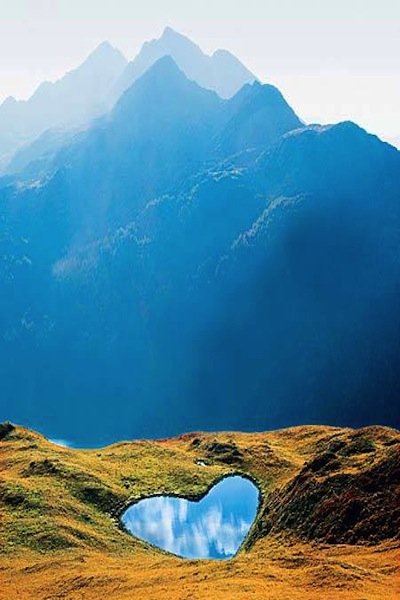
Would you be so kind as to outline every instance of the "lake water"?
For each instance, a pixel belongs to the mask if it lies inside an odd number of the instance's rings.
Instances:
[[[126,529],[133,535],[173,554],[190,559],[228,559],[236,554],[246,537],[257,513],[259,497],[259,490],[251,481],[239,476],[232,476],[224,479],[210,490],[208,494],[199,502],[192,502],[181,498],[162,496],[145,499],[127,509],[121,518]]]

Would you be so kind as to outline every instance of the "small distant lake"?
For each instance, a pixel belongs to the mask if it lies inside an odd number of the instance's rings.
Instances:
[[[248,479],[238,476],[232,476],[224,479],[212,488],[202,500],[195,502],[176,497],[162,496],[145,499],[127,509],[121,518],[126,529],[133,535],[178,556],[190,559],[228,559],[234,556],[242,545],[257,514],[259,497],[258,488]]]

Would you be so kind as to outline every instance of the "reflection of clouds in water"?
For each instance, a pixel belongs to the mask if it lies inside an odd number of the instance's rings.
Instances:
[[[211,493],[198,503],[190,502],[180,498],[160,497],[146,499],[128,509],[123,518],[124,524],[132,534],[172,553],[189,558],[229,558],[236,553],[243,541],[255,517],[258,500],[258,492],[253,484],[239,477],[233,477],[223,481],[214,488]]]
[[[178,499],[179,505],[179,520],[182,524],[186,521],[188,514],[188,502],[183,499]]]

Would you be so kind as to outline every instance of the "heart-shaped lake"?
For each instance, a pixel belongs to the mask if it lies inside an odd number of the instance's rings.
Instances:
[[[257,514],[259,498],[258,488],[249,480],[239,476],[232,476],[224,479],[214,486],[204,498],[195,503],[182,498],[165,496],[158,496],[142,500],[128,508],[122,516],[122,521],[126,529],[133,535],[173,554],[190,559],[228,559],[235,555],[244,541]]]

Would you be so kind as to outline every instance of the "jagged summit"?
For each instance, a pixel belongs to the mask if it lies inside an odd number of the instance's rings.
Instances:
[[[173,57],[175,61],[179,63],[181,67],[187,67],[192,61],[196,62],[202,59],[203,53],[199,46],[194,43],[186,36],[174,30],[170,27],[166,27],[160,37],[144,42],[140,52],[135,60],[139,66],[151,66],[151,63],[157,60],[163,56],[169,55]]]
[[[163,31],[162,37],[175,36],[185,37],[183,35],[179,33],[171,27],[170,26],[166,26]]]
[[[153,41],[161,41],[159,40],[168,41],[174,41],[179,40],[188,42],[189,44],[193,46],[198,46],[193,42],[188,38],[188,37],[169,26],[166,26],[164,29],[160,38]]]
[[[204,54],[200,47],[183,34],[179,33],[170,27],[166,27],[160,37],[144,44],[139,54],[126,68],[114,89],[114,101],[118,99],[123,91],[130,87],[151,65],[163,56],[168,55],[172,56],[178,65],[189,79],[196,81],[202,87],[216,91],[223,98],[232,97],[244,84],[255,81],[255,77],[230,51],[218,50],[211,56]]]
[[[170,26],[166,26],[163,31],[163,36],[166,35],[172,34],[176,34],[176,31],[172,28]]]
[[[121,51],[111,45],[109,41],[105,40],[96,47],[88,56],[80,68],[84,65],[99,61],[99,62],[113,60],[118,60],[126,64],[126,60]]]
[[[47,130],[67,126],[75,127],[87,123],[93,118],[106,111],[108,107],[107,100],[110,90],[126,66],[127,61],[120,51],[111,46],[110,42],[102,42],[83,62],[80,66],[66,73],[64,77],[54,82],[47,81],[42,83],[28,100],[19,102],[7,99],[0,107],[0,154],[15,152],[20,146],[32,142]]]
[[[246,85],[228,102],[227,109],[232,115],[218,139],[218,145],[225,153],[228,148],[231,153],[260,148],[267,148],[281,136],[286,133],[302,126],[302,122],[276,87],[268,84],[263,85],[258,82]]]
[[[154,103],[154,108],[157,112],[167,105],[177,113],[181,111],[183,115],[191,112],[191,108],[201,102],[201,110],[204,110],[204,118],[208,113],[210,107],[215,108],[222,102],[216,93],[202,88],[195,81],[190,81],[179,67],[172,56],[166,55],[157,60],[122,96],[113,111],[114,116],[129,112],[134,113],[136,109],[141,111]],[[188,102],[192,103],[192,106],[188,106]]]
[[[108,40],[105,40],[99,44],[94,50],[91,54],[92,55],[93,55],[99,52],[110,51],[110,50],[114,52],[115,51],[119,52],[118,50],[114,48]]]
[[[90,75],[95,71],[99,73],[104,72],[115,71],[117,76],[125,67],[128,62],[121,52],[110,44],[108,41],[103,41],[90,53],[80,66],[67,73],[65,77],[78,73],[83,76]]]
[[[111,83],[127,64],[126,60],[122,53],[111,45],[108,41],[104,41],[96,47],[78,67],[67,72],[65,76],[55,81],[46,81],[40,84],[37,89],[29,100],[34,100],[51,90],[51,94],[57,93],[57,88],[61,95],[67,93],[67,89],[68,85],[77,86],[76,93],[78,97],[75,101],[75,104],[79,104],[82,100],[83,94],[90,93],[91,89],[93,90],[93,95],[96,91],[101,92],[101,88],[103,84],[102,79],[107,80],[111,79]],[[61,97],[59,100],[63,101],[66,99]],[[106,87],[110,83],[105,83]]]
[[[154,77],[161,75],[178,75],[182,78],[187,79],[183,71],[179,67],[174,59],[171,55],[164,55],[154,63],[142,77],[144,79]]]
[[[148,43],[158,47],[164,45],[165,51],[174,55],[175,51],[186,52],[190,56],[192,55],[198,58],[204,55],[200,47],[187,36],[179,32],[168,26],[167,25],[159,39],[155,39]]]
[[[223,98],[232,97],[244,84],[255,81],[255,77],[230,51],[218,50],[211,56],[205,55],[197,44],[167,25],[159,38],[144,43],[139,55],[129,64],[123,55],[107,41],[101,42],[87,57],[80,66],[67,72],[65,76],[55,82],[47,81],[41,83],[29,100],[17,101],[11,97],[6,99],[0,106],[0,157],[13,154],[24,145],[28,145],[48,130],[69,127],[73,128],[88,124],[92,119],[107,112],[118,102],[124,92],[155,63],[164,56],[171,56],[188,79],[197,83],[202,87],[216,92]]]

